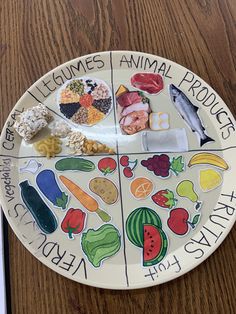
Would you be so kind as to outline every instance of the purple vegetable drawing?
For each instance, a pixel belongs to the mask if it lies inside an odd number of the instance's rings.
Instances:
[[[63,192],[61,190],[56,179],[55,174],[52,170],[47,169],[42,171],[38,174],[36,178],[36,182],[40,190],[49,201],[54,205],[60,208],[65,209],[68,201],[68,195],[67,195]]]

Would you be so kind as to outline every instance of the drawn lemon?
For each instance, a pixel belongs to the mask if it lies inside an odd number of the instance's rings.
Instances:
[[[134,179],[131,183],[130,188],[131,192],[135,198],[139,199],[143,199],[147,197],[151,193],[153,189],[153,185],[152,181],[148,179],[143,177],[141,177]]]
[[[215,170],[211,169],[207,169],[203,170],[200,170],[200,185],[201,189],[205,192],[207,192],[216,188],[221,185],[222,181],[222,177],[221,177],[220,173]]]

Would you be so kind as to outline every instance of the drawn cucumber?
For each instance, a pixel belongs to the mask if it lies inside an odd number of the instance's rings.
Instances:
[[[83,159],[85,158],[70,157],[68,158],[60,159],[60,160],[56,162],[55,166],[56,170],[60,171],[73,170],[77,170],[87,172],[93,171],[95,168],[95,166],[93,162],[89,160]]]
[[[30,212],[35,220],[38,226],[44,233],[49,234],[54,232],[57,228],[58,224],[56,219],[53,213],[50,209],[44,202],[35,188],[29,184],[28,180],[22,181],[19,185],[21,189],[21,196],[23,201],[27,208]]]

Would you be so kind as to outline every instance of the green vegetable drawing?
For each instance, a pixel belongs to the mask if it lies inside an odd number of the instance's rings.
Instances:
[[[22,199],[27,208],[30,212],[34,218],[37,224],[42,231],[47,234],[53,233],[57,228],[58,224],[56,219],[53,213],[50,208],[46,205],[35,188],[29,184],[28,180],[22,181],[19,185],[21,189],[21,193]]]
[[[103,260],[116,254],[119,250],[121,246],[121,241],[119,232],[113,225],[109,224],[105,224],[96,230],[90,229],[85,233],[83,233],[81,241],[82,249],[86,255],[90,263],[95,267],[100,267]]]
[[[58,160],[55,165],[56,170],[60,171],[73,170],[77,170],[87,172],[93,171],[95,168],[95,166],[93,162],[89,160],[83,159],[85,158],[73,157],[68,157],[70,158],[66,158]]]

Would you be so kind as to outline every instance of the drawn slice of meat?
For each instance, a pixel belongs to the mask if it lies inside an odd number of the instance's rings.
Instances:
[[[139,92],[135,91],[133,92],[128,92],[123,94],[117,98],[117,100],[118,104],[122,107],[127,107],[133,104],[142,102],[142,96],[139,95]]]
[[[156,73],[136,73],[138,74],[134,74],[131,78],[131,84],[136,88],[146,92],[150,94],[156,94],[160,92],[164,87],[162,76]]]
[[[133,112],[129,114],[123,118],[121,119],[123,120],[121,126],[124,132],[129,135],[134,134],[148,127],[148,113],[145,111],[136,111],[138,112]]]
[[[133,104],[129,106],[124,108],[121,113],[121,116],[125,116],[129,114],[130,113],[143,110],[143,111],[150,112],[150,108],[148,103],[145,103],[141,102],[139,103]]]

